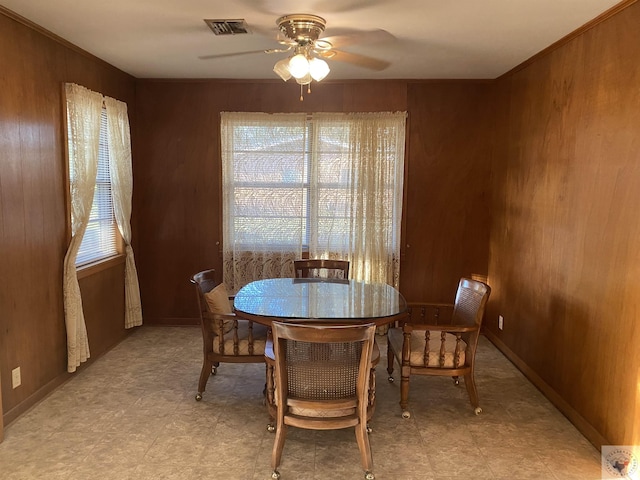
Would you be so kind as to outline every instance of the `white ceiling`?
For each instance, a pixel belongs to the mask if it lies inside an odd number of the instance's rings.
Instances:
[[[496,78],[617,4],[617,0],[279,0],[0,0],[2,5],[137,78],[203,78],[278,79],[272,69],[274,63],[288,54],[259,53],[228,58],[203,60],[198,56],[259,50],[278,47],[274,39],[277,33],[276,19],[281,15],[295,13],[317,14],[326,19],[327,25],[324,36],[379,29],[387,30],[394,38],[381,43],[347,45],[342,50],[390,61],[391,65],[383,71],[374,71],[329,59],[332,71],[326,79],[387,79]],[[253,33],[249,35],[215,36],[204,22],[204,19],[244,19]]]

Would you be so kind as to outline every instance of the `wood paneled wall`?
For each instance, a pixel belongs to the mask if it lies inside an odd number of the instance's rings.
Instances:
[[[197,322],[195,294],[188,280],[192,274],[205,268],[221,269],[220,245],[222,241],[221,222],[219,115],[221,111],[305,112],[328,111],[408,111],[406,196],[401,289],[412,300],[452,301],[459,276],[475,273],[486,275],[488,267],[490,140],[491,129],[489,96],[490,84],[486,82],[406,82],[397,81],[326,83],[314,85],[313,92],[300,103],[298,87],[280,82],[168,81],[140,80],[137,85],[137,135],[134,141],[134,175],[136,182],[134,197],[136,256],[146,323],[192,324]]]
[[[129,103],[130,112],[135,111],[135,84],[133,78],[95,58],[57,40],[0,8],[0,107],[0,377],[5,424],[14,418],[66,378],[66,340],[62,296],[62,266],[68,240],[68,216],[65,196],[66,180],[63,120],[63,82],[74,82]],[[92,359],[98,356],[123,338],[123,273],[121,265],[81,280],[81,291],[91,299],[85,306]],[[22,385],[14,390],[11,385],[11,369],[21,366]]]
[[[640,213],[640,28],[640,3],[636,3],[545,56],[497,80],[499,96],[495,146],[489,280],[493,290],[486,321],[490,336],[584,432],[594,444],[639,445],[640,439]],[[505,315],[504,330],[497,329],[497,315]]]

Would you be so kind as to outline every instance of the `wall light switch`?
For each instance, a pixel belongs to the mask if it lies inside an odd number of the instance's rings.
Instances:
[[[498,328],[501,330],[503,330],[504,318],[502,315],[499,315],[498,320]]]

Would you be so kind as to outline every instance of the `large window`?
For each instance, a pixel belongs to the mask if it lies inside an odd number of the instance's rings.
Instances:
[[[106,258],[117,254],[117,225],[114,215],[111,186],[110,161],[107,133],[107,118],[106,109],[102,108],[100,123],[98,160],[95,190],[90,216],[76,259],[76,265],[80,266]],[[74,164],[70,162],[70,181],[72,185],[75,180]],[[71,141],[71,134],[68,139]]]
[[[223,241],[225,283],[234,290],[254,279],[290,275],[291,261],[306,252],[313,258],[343,258],[351,261],[353,275],[363,280],[397,282],[402,199],[405,114],[290,114],[222,113],[223,203],[224,232]]]

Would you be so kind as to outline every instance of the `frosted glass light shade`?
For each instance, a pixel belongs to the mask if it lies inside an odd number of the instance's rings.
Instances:
[[[296,82],[301,85],[307,85],[311,83],[312,79],[311,75],[308,72],[305,76],[298,78],[296,78]]]
[[[309,62],[306,57],[302,54],[297,54],[292,57],[289,61],[289,71],[292,76],[297,79],[305,77],[309,72]]]
[[[289,70],[289,58],[285,58],[277,62],[274,66],[273,71],[284,81],[289,80],[292,76]]]
[[[309,70],[311,77],[315,80],[319,82],[327,76],[330,71],[328,64],[323,59],[313,57],[309,62]]]

